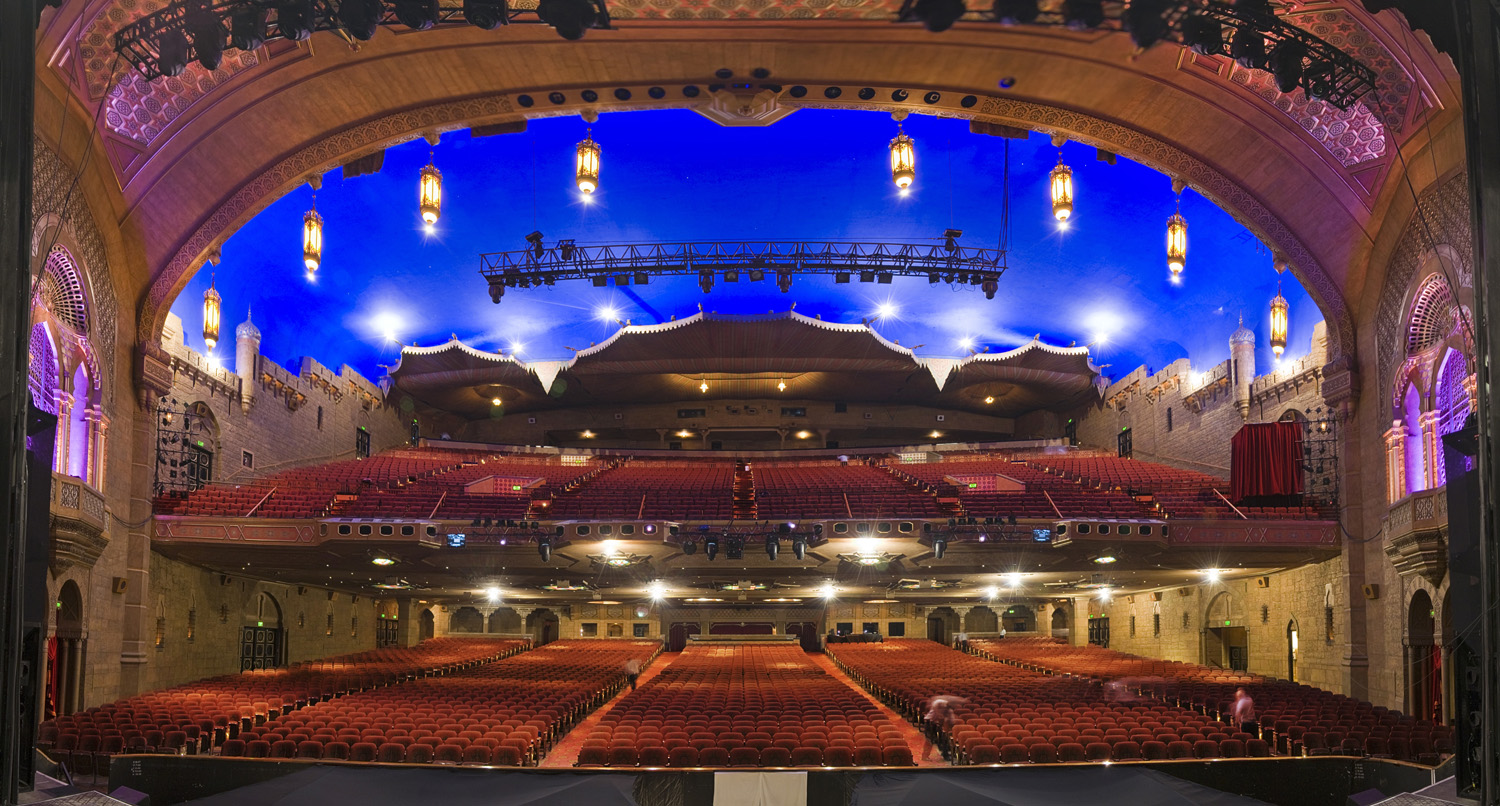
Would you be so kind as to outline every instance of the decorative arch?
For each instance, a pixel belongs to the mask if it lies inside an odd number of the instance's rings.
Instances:
[[[450,633],[485,633],[485,619],[478,609],[472,606],[462,606],[454,609],[450,617]]]
[[[1407,315],[1406,340],[1406,351],[1408,356],[1418,355],[1443,343],[1455,328],[1457,311],[1453,292],[1443,273],[1433,273],[1426,277],[1416,291]]]
[[[1406,664],[1407,712],[1419,719],[1431,719],[1442,710],[1441,700],[1442,690],[1440,677],[1441,649],[1436,643],[1435,605],[1428,591],[1419,588],[1412,596],[1408,608],[1406,627]]]
[[[1258,198],[1202,159],[1144,133],[1084,113],[998,96],[978,96],[974,108],[962,108],[950,100],[938,105],[874,103],[854,100],[814,101],[810,92],[806,101],[783,97],[777,102],[796,107],[908,111],[1032,129],[1110,151],[1155,168],[1180,180],[1220,207],[1286,259],[1291,270],[1321,309],[1329,326],[1328,355],[1330,363],[1352,368],[1355,347],[1353,318],[1335,280],[1301,240]],[[254,180],[244,183],[190,234],[156,275],[138,310],[137,335],[141,344],[158,344],[170,305],[200,267],[242,225],[279,198],[305,182],[350,161],[423,135],[520,117],[509,95],[499,94],[476,99],[439,103],[357,124],[329,135],[281,160]],[[600,112],[681,107],[688,103],[647,101],[643,91],[635,101],[587,104],[566,103],[536,114],[552,116],[577,113],[585,107]],[[956,99],[965,94],[948,87],[911,86],[912,98],[929,89]],[[1329,381],[1329,391],[1353,386],[1348,382]]]
[[[1440,449],[1442,436],[1460,430],[1471,411],[1472,401],[1468,386],[1469,370],[1469,360],[1462,352],[1449,348],[1442,357],[1434,387],[1433,406],[1437,416],[1437,444]],[[1446,485],[1446,463],[1434,456],[1434,475],[1437,486]],[[1472,463],[1472,457],[1465,460]]]
[[[969,610],[964,619],[964,628],[966,632],[975,633],[989,633],[998,632],[1000,628],[1000,621],[996,612],[987,605],[978,605]]]
[[[65,326],[76,334],[87,336],[90,331],[89,303],[83,274],[70,252],[62,244],[55,244],[44,259],[42,275],[36,285],[34,304],[46,309],[54,320]]]

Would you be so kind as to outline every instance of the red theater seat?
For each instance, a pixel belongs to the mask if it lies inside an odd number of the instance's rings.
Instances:
[[[715,746],[707,748],[698,751],[698,762],[700,767],[718,767],[729,766],[730,763],[729,752],[719,747]]]
[[[413,744],[409,749],[408,747],[405,762],[411,764],[429,764],[433,762],[435,757],[435,751],[430,745],[420,744]]]
[[[638,763],[644,767],[665,767],[670,765],[669,753],[664,746],[649,746],[638,750]]]
[[[670,767],[697,767],[699,764],[698,751],[692,747],[685,746],[672,749],[668,753],[668,762]]]
[[[385,743],[379,745],[375,760],[381,763],[401,763],[406,760],[407,752],[407,748],[402,745],[393,743]]]
[[[332,759],[345,760],[349,759],[351,752],[351,746],[347,743],[340,741],[331,741],[323,745],[322,756],[325,759]]]
[[[759,751],[759,765],[767,767],[785,767],[792,766],[791,751],[781,747],[769,747]],[[734,751],[731,751],[731,758],[733,762]]]
[[[317,759],[322,758],[324,747],[322,743],[309,740],[296,743],[295,757],[307,759]]]
[[[1168,759],[1194,758],[1194,750],[1193,745],[1186,741],[1179,740],[1168,743],[1166,747],[1167,755]]]
[[[823,762],[823,751],[815,747],[798,747],[789,753],[789,766],[821,766]]]
[[[246,755],[246,743],[240,739],[226,740],[220,749],[220,755],[224,757],[240,757]]]
[[[359,762],[371,762],[376,761],[378,753],[378,749],[375,744],[367,742],[360,742],[350,745],[350,751],[349,760]]]
[[[1029,746],[1028,753],[1031,763],[1056,763],[1058,760],[1057,748],[1049,743],[1043,742]]]
[[[1057,761],[1065,763],[1078,763],[1090,760],[1087,748],[1083,745],[1072,741],[1056,745]],[[1093,742],[1088,746],[1093,747]]]

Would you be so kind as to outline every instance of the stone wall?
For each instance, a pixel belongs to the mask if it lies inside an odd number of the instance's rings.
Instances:
[[[367,596],[226,576],[153,553],[151,562],[152,596],[149,600],[152,615],[160,621],[160,644],[153,640],[147,654],[149,688],[163,688],[198,679],[240,671],[240,628],[261,621],[272,626],[277,608],[284,635],[287,664],[338,654],[375,648],[376,623],[381,607],[379,601]],[[261,594],[268,595],[277,607],[262,608]]]
[[[217,481],[237,481],[293,466],[354,458],[357,432],[362,428],[369,434],[372,454],[409,442],[409,420],[384,401],[382,390],[346,365],[337,374],[310,358],[304,358],[296,375],[263,356],[254,353],[253,388],[247,392],[242,377],[184,345],[180,320],[170,315],[162,342],[173,363],[174,381],[170,396],[184,406],[203,401],[211,411],[216,440],[213,477]],[[245,465],[244,452],[251,453],[250,466]],[[247,394],[253,401],[247,406],[243,403]]]

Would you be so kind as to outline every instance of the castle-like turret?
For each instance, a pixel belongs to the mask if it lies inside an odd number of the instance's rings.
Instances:
[[[1231,377],[1235,398],[1235,403],[1243,418],[1248,418],[1251,398],[1251,387],[1256,375],[1256,337],[1254,332],[1245,327],[1241,316],[1238,329],[1231,335],[1229,341],[1231,357]]]
[[[261,333],[251,319],[251,312],[247,308],[247,319],[236,328],[236,355],[235,370],[241,381],[241,403],[243,411],[248,412],[253,403],[255,386],[255,373],[258,362]]]

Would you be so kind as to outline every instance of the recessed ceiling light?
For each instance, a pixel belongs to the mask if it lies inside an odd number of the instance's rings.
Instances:
[[[384,556],[377,556],[371,559],[372,564],[379,566],[389,566],[395,564],[396,560],[390,557]]]
[[[1116,562],[1117,558],[1112,555],[1101,555],[1094,558],[1093,562],[1100,564],[1108,564]]]

